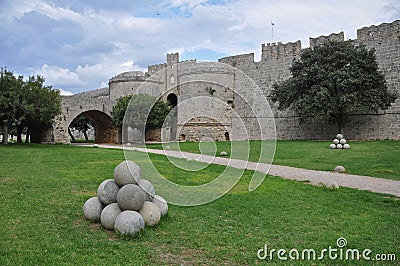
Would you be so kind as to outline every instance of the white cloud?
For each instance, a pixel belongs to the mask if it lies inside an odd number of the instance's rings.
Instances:
[[[61,89],[59,89],[60,91],[60,95],[65,96],[70,96],[74,94],[73,92],[72,94],[72,92]]]
[[[53,65],[54,66],[49,66],[45,63],[39,70],[35,71],[34,75],[39,75],[45,77],[46,81],[46,84],[51,85],[57,88],[61,88],[65,86],[70,87],[74,87],[83,86],[86,84],[79,77],[77,73],[73,72],[72,72],[68,69]]]

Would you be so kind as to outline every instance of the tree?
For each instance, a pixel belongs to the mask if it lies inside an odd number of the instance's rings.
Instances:
[[[165,120],[171,109],[170,103],[166,103],[156,97],[145,94],[138,94],[121,97],[117,100],[117,104],[113,107],[111,112],[113,121],[117,127],[122,128],[124,123],[124,117],[125,119],[125,123],[129,124],[130,127],[140,129],[144,128],[145,130],[152,129],[158,129],[162,127]]]
[[[51,126],[55,117],[61,113],[61,98],[59,90],[55,90],[50,86],[44,86],[45,79],[40,76],[30,76],[23,86],[23,91],[24,95],[22,99],[24,114],[19,124],[23,127],[27,127],[27,138],[29,138],[29,134],[33,128],[40,130],[45,129]]]
[[[93,128],[93,125],[91,121],[83,114],[81,114],[72,121],[68,129],[68,132],[73,142],[74,141],[75,141],[74,137],[70,131],[70,128],[77,130],[83,133],[85,138],[85,141],[88,142],[88,140],[87,131],[92,128]]]
[[[30,77],[25,82],[22,76],[17,77],[10,71],[1,69],[0,86],[0,123],[3,124],[3,143],[7,143],[8,129],[13,128],[16,130],[17,142],[22,142],[22,131],[27,127],[27,141],[29,141],[30,129],[33,127],[41,129],[48,127],[51,125],[55,116],[61,113],[61,98],[58,90],[54,90],[49,86],[44,86],[45,79],[42,76]]]
[[[327,42],[313,49],[309,48],[302,53],[299,61],[294,61],[290,69],[292,77],[279,84],[274,84],[270,97],[273,102],[278,102],[278,110],[284,110],[290,108],[294,110],[300,117],[301,122],[309,121],[316,122],[328,121],[337,125],[340,134],[344,125],[349,119],[349,114],[356,112],[376,112],[380,109],[386,109],[393,103],[397,96],[393,93],[388,92],[384,75],[379,71],[374,50],[369,50],[364,46],[357,46],[349,41],[344,42]]]
[[[21,89],[23,82],[23,76],[15,77],[13,73],[5,68],[1,68],[0,83],[0,124],[3,124],[2,130],[3,138],[2,143],[7,145],[8,141],[8,133],[10,125],[15,118],[16,112],[20,107],[20,101],[19,97],[21,94]]]

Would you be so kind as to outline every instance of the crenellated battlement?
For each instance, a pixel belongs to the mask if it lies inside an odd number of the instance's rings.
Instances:
[[[220,63],[224,63],[235,67],[235,66],[251,64],[252,63],[254,63],[254,53],[250,53],[248,54],[244,54],[232,56],[225,57],[218,60]]]
[[[374,26],[364,27],[362,28],[357,30],[357,41],[360,42],[371,42],[380,41],[388,39],[396,39],[400,40],[400,20],[397,20],[391,23],[383,23],[377,26],[373,25]]]
[[[178,53],[173,53],[167,54],[167,65],[170,66],[174,65],[179,63],[179,53],[177,52]]]
[[[186,68],[195,66],[197,64],[197,60],[195,59],[190,59],[192,60],[187,60],[179,62],[179,67],[182,68]]]
[[[277,59],[289,57],[294,57],[299,55],[301,51],[301,41],[299,40],[296,42],[292,42],[284,43],[284,44],[280,42],[276,43],[272,43],[262,44],[262,53],[261,60],[264,61],[268,61],[273,59]]]
[[[149,65],[148,68],[148,74],[151,75],[152,75],[163,69],[167,67],[166,63],[162,63],[162,64]]]
[[[324,42],[331,41],[343,42],[344,40],[344,33],[343,31],[339,33],[333,33],[327,36],[322,35],[318,37],[315,38],[309,37],[310,47],[312,49],[316,46],[323,44]]]

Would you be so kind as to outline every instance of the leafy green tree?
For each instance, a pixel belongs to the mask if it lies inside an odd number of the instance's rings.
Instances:
[[[88,139],[87,131],[92,128],[93,128],[93,125],[91,121],[83,114],[81,114],[72,121],[68,129],[69,134],[73,142],[75,139],[71,132],[70,133],[70,128],[73,129],[78,130],[78,131],[83,133],[85,138],[85,141],[88,142],[89,138]]]
[[[21,89],[23,82],[22,76],[17,77],[16,78],[12,72],[2,68],[0,76],[0,124],[2,124],[2,130],[3,138],[2,143],[7,145],[8,141],[8,135],[9,129],[16,117],[16,113],[21,107],[20,101]]]
[[[279,84],[274,84],[273,89],[270,96],[273,102],[278,102],[278,109],[283,110],[291,108],[299,115],[302,122],[307,121],[317,122],[326,121],[337,124],[339,132],[342,132],[343,125],[349,120],[349,114],[356,112],[376,112],[380,109],[386,109],[393,103],[397,96],[393,93],[388,92],[384,75],[379,71],[374,50],[369,50],[364,46],[356,46],[350,41],[344,42],[327,42],[313,49],[309,48],[302,53],[299,61],[294,61],[290,69],[292,77]]]
[[[42,76],[30,77],[25,82],[22,76],[17,77],[10,71],[1,69],[0,86],[0,122],[3,126],[3,143],[7,143],[8,130],[13,127],[17,137],[17,142],[22,142],[21,136],[24,128],[27,128],[27,141],[29,141],[30,132],[32,127],[39,128],[45,128],[51,126],[55,116],[61,113],[61,98],[58,90],[54,90],[49,86],[44,85],[45,80]]]
[[[130,127],[139,129],[144,128],[147,130],[150,129],[157,129],[161,128],[167,116],[171,109],[170,103],[166,103],[156,97],[145,94],[138,94],[121,97],[117,100],[117,104],[113,107],[111,112],[113,121],[117,127],[122,128],[124,121],[125,116],[125,121]]]
[[[28,128],[27,133],[28,131],[27,138],[29,138],[29,134],[32,128],[41,129],[47,128],[51,126],[55,117],[61,113],[61,98],[59,90],[55,90],[50,86],[44,86],[45,79],[40,76],[32,76],[24,83],[23,90],[24,95],[23,100],[24,116],[21,123],[23,126]]]

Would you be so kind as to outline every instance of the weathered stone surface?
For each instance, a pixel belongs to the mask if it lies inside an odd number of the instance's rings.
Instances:
[[[102,225],[106,228],[112,230],[114,230],[114,226],[116,218],[122,211],[119,207],[117,203],[113,203],[106,206],[101,213],[101,215],[100,220]]]
[[[342,149],[343,145],[342,147],[342,143],[341,145],[340,143],[336,145],[337,150],[338,149]]]
[[[350,147],[350,145],[346,143],[346,144],[343,145],[343,149],[349,149]]]
[[[337,133],[336,138],[340,140],[343,139],[343,135],[342,134],[338,134]]]
[[[131,184],[127,184],[120,189],[117,195],[117,202],[121,210],[127,210],[140,211],[144,203],[145,199],[145,194],[143,190],[137,185]]]
[[[143,179],[142,178],[139,182],[139,186],[142,188],[145,193],[145,201],[152,201],[153,198],[155,194],[155,189],[153,185],[150,181]]]
[[[119,187],[116,182],[112,179],[110,179],[103,181],[99,186],[97,192],[97,196],[102,203],[107,205],[108,204],[115,203],[117,199],[117,194],[119,190]]]
[[[346,139],[342,138],[341,140],[340,138],[340,144],[343,144],[341,145],[346,144],[347,140],[346,142]]]
[[[114,227],[116,232],[123,235],[129,235],[134,236],[142,230],[144,229],[145,225],[144,219],[143,218],[139,212],[128,210],[120,213],[117,217],[115,221]]]
[[[145,201],[141,210],[140,209],[140,214],[141,214],[144,220],[146,225],[151,227],[157,225],[160,220],[161,216],[160,210],[159,210],[158,206],[154,204],[155,203],[149,201]]]
[[[168,205],[165,199],[162,197],[158,195],[155,195],[152,202],[158,207],[162,216],[166,215],[168,211]]]
[[[336,166],[334,169],[334,172],[340,173],[344,173],[345,171],[345,167],[338,165],[340,166]]]
[[[123,186],[129,184],[137,184],[141,177],[141,171],[139,166],[134,162],[129,160],[126,160],[122,162],[115,168],[114,173],[114,178],[117,184],[122,187]]]
[[[330,144],[329,148],[330,147],[332,149],[336,149],[336,146],[334,143]]]
[[[339,144],[340,143],[339,139],[334,139],[333,142],[335,144]]]
[[[84,216],[87,220],[94,221],[96,221],[95,222],[100,220],[101,213],[104,207],[104,206],[98,198],[99,197],[92,197],[87,200],[83,206],[83,212]]]

